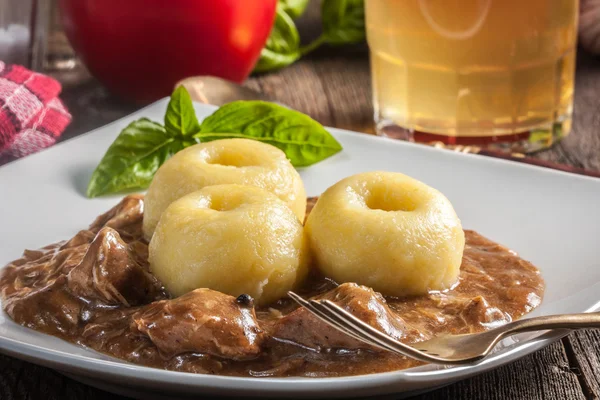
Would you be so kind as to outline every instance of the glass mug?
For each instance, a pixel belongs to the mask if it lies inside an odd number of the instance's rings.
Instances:
[[[578,0],[365,0],[367,36],[371,54],[371,66],[376,124],[378,134],[413,141],[491,148],[522,152],[534,151],[547,147],[570,132],[571,126],[578,13]]]

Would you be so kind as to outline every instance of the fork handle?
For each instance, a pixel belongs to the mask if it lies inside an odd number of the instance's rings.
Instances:
[[[600,328],[600,313],[580,313],[576,314],[568,314],[544,316],[526,319],[518,320],[496,329],[502,330],[502,338],[516,333],[552,329],[571,329],[594,328]]]

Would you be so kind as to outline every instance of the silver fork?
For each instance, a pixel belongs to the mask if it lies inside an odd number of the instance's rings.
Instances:
[[[346,334],[364,343],[425,362],[449,365],[456,365],[476,363],[486,357],[500,340],[507,337],[518,333],[552,329],[567,329],[600,328],[600,313],[590,313],[568,314],[547,316],[518,320],[484,332],[475,334],[451,335],[443,335],[429,340],[408,345],[399,341],[367,324],[331,301],[327,300],[306,300],[295,293],[288,292],[289,296],[307,310],[328,324]]]

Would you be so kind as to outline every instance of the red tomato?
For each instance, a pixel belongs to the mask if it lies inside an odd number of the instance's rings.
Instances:
[[[275,16],[276,0],[60,0],[65,30],[70,42],[88,69],[110,90],[127,99],[145,103],[170,94],[176,82],[186,77],[197,75],[213,75],[241,83],[251,72],[267,39]]]

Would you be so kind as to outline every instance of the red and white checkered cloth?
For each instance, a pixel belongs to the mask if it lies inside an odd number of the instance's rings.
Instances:
[[[28,155],[50,146],[55,143],[71,120],[71,116],[58,97],[62,86],[54,79],[45,75],[33,72],[21,66],[6,64],[0,61],[0,165],[20,157]]]

